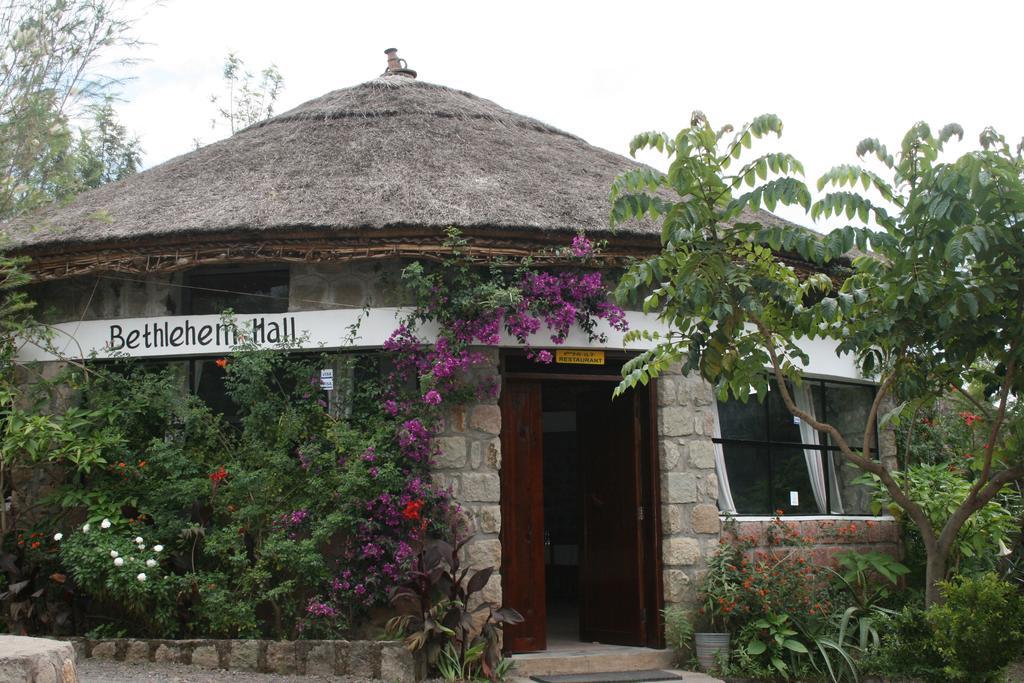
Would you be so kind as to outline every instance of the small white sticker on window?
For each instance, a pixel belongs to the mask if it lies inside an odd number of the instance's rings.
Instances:
[[[799,425],[801,423],[801,419],[798,417],[797,416],[793,416],[793,424]]]
[[[799,495],[798,491],[790,491],[790,505],[794,507],[799,507]]]

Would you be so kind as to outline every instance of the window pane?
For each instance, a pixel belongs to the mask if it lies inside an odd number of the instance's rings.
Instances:
[[[835,473],[838,480],[843,512],[847,514],[868,515],[872,514],[871,506],[872,490],[871,486],[854,484],[855,480],[863,474],[860,469],[844,460],[840,453],[834,453],[834,460]]]
[[[768,397],[768,440],[776,442],[785,442],[802,443],[799,424],[786,407],[778,388],[774,386]]]
[[[767,438],[765,420],[765,407],[752,396],[746,403],[736,400],[731,400],[718,403],[721,431],[723,439],[735,439],[763,441]]]
[[[827,383],[825,387],[825,398],[826,420],[838,429],[851,447],[862,448],[863,434],[876,390],[870,386]],[[874,431],[872,430],[870,446],[875,447]]]
[[[799,448],[776,447],[771,450],[772,470],[772,497],[774,509],[782,510],[787,514],[820,514],[819,509],[815,500],[805,457],[804,450]],[[795,497],[796,505],[792,504]]]
[[[190,303],[185,312],[195,315],[219,314],[228,309],[240,314],[271,313],[287,313],[289,302],[289,273],[287,269],[213,273],[187,273],[185,282]]]
[[[764,456],[764,452],[755,447],[726,444],[724,448],[726,468],[735,506],[738,514],[770,514],[773,510],[770,499],[769,480],[769,459]]]
[[[224,385],[226,370],[217,364],[216,359],[201,359],[193,361],[193,373],[192,384],[194,393],[205,402],[214,413],[222,414],[230,423],[238,420],[238,407],[228,395]]]

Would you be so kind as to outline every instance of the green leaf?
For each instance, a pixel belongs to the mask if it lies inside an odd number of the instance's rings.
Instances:
[[[808,650],[804,644],[798,641],[790,639],[787,639],[782,643],[783,647],[797,653],[804,654],[809,654]]]
[[[748,644],[746,649],[747,653],[753,656],[757,656],[762,654],[768,649],[766,644],[760,640],[756,639],[752,639]]]

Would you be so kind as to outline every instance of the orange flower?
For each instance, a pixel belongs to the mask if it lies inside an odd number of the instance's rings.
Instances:
[[[145,460],[140,460],[137,465],[140,468],[144,468],[147,463],[147,461]]]
[[[227,358],[220,358],[215,361],[215,364],[219,367],[223,369],[226,368],[229,362]]]

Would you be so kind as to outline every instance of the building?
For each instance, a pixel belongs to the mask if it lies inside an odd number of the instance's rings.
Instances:
[[[381,78],[325,95],[220,141],[7,226],[17,252],[33,257],[34,294],[56,323],[63,354],[80,357],[124,353],[185,364],[192,389],[216,402],[214,359],[233,345],[217,315],[227,306],[251,322],[258,343],[303,338],[302,344],[340,346],[344,329],[369,306],[356,345],[378,348],[394,325],[399,270],[409,259],[442,257],[444,228],[458,226],[480,255],[513,257],[567,243],[578,230],[609,241],[608,263],[659,249],[655,226],[636,224],[612,233],[607,224],[609,185],[636,163],[467,93],[420,81],[390,52],[389,69]],[[608,342],[599,348],[582,335],[568,338],[564,348],[585,351],[543,368],[527,361],[513,342],[489,350],[490,372],[502,387],[499,399],[466,407],[450,417],[435,472],[471,513],[478,533],[467,549],[471,562],[502,566],[490,589],[527,616],[527,623],[505,634],[510,651],[544,650],[550,642],[574,640],[653,646],[661,644],[660,609],[688,599],[703,560],[720,542],[723,516],[736,516],[744,533],[761,534],[778,509],[820,539],[822,556],[837,544],[870,543],[896,547],[896,526],[890,518],[868,518],[865,498],[823,437],[793,419],[771,395],[764,403],[718,403],[705,381],[675,373],[612,403],[610,390],[628,353],[620,334],[608,329]],[[801,404],[854,433],[861,433],[874,389],[825,344],[809,344],[812,378],[797,395]],[[41,349],[25,347],[22,358],[53,364],[59,360]],[[632,328],[652,325],[640,312],[629,313]],[[880,440],[879,457],[891,457],[891,442]]]

